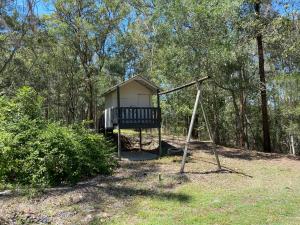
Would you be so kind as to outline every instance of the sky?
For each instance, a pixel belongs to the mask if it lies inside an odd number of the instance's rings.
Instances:
[[[294,10],[296,10],[300,13],[300,0],[272,0],[272,5],[274,9],[278,12],[283,15],[290,13]],[[35,13],[35,14],[40,16],[44,15],[49,14],[54,11],[53,0],[36,0]],[[22,9],[26,3],[27,0],[17,0],[13,1],[15,2],[13,7],[17,7],[20,9]]]
[[[42,16],[43,15],[49,14],[54,11],[53,2],[52,0],[35,0],[35,8],[34,10],[36,15]],[[11,3],[11,7],[13,8],[17,8],[20,11],[25,11],[24,5],[25,7],[27,4],[27,0],[17,0],[13,1],[10,1],[15,3]]]
[[[40,1],[37,6],[37,14],[40,15],[48,14],[54,11],[54,7],[53,7],[52,3],[48,3],[42,0],[40,0]]]

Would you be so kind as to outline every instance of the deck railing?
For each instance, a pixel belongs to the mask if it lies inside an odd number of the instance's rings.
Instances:
[[[155,128],[160,126],[161,117],[161,113],[160,108],[152,107],[122,107],[118,108],[112,108],[112,121],[114,125],[118,125],[122,128]]]

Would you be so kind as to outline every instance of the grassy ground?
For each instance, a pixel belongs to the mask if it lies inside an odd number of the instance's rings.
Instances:
[[[73,187],[65,187],[48,190],[33,198],[16,194],[0,196],[0,223],[15,221],[21,224],[49,223],[54,224],[168,224],[300,224],[300,164],[299,160],[275,154],[264,154],[220,147],[220,159],[224,169],[221,173],[217,171],[213,155],[209,151],[210,147],[204,144],[197,143],[192,146],[193,150],[186,167],[186,173],[182,175],[178,174],[181,158],[177,156],[167,157],[158,160],[143,162],[121,162],[121,166],[114,176],[107,177],[101,176]]]
[[[239,164],[233,163],[231,165],[239,168],[235,168],[240,171],[246,171],[247,175],[235,173],[217,173],[211,172],[207,169],[211,169],[210,165],[205,170],[202,165],[202,170],[195,169],[190,165],[189,171],[195,179],[175,189],[172,193],[180,197],[176,198],[168,198],[152,196],[139,196],[120,214],[118,214],[106,224],[300,224],[300,180],[299,171],[295,170],[298,167],[286,168],[286,163],[272,162],[264,161],[247,161]],[[198,176],[197,171],[203,171],[204,173]],[[247,167],[245,170],[240,167]],[[204,163],[199,160],[199,164]]]
[[[300,224],[300,162],[276,155],[258,154],[254,152],[245,152],[229,149],[223,149],[221,159],[225,170],[221,172],[214,171],[213,158],[205,152],[195,152],[192,157],[186,168],[186,183],[175,188],[170,192],[174,195],[173,197],[155,196],[137,196],[130,205],[125,208],[121,213],[115,215],[107,224]],[[178,161],[171,157],[158,161],[162,164],[173,165],[179,168]],[[168,184],[169,179],[161,180],[161,188],[164,187],[164,183]],[[164,192],[163,188],[159,191]]]

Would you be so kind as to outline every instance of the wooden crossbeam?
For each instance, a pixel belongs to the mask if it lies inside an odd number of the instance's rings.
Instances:
[[[204,77],[196,81],[191,82],[187,84],[174,88],[173,89],[161,92],[159,92],[159,95],[169,94],[169,93],[177,91],[182,89],[196,84],[196,83],[200,83],[200,84],[204,81],[208,79],[211,79],[209,78],[211,77],[207,76],[205,77]]]

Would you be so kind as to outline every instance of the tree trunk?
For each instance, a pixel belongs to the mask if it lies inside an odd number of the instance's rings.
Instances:
[[[95,119],[94,114],[94,92],[93,85],[90,80],[89,83],[89,91],[90,93],[88,105],[89,105],[89,114],[88,118],[92,123],[90,124],[90,128],[94,128]]]
[[[198,138],[198,134],[199,122],[199,115],[197,114],[195,118],[194,126],[192,132],[192,136],[195,140],[196,139]],[[178,127],[181,127],[179,126],[181,125],[177,124]]]
[[[249,149],[248,130],[246,119],[246,115],[247,99],[247,93],[245,92],[245,88],[243,84],[241,85],[240,86],[241,91],[240,98],[240,112],[241,116],[242,134],[242,139],[241,137],[242,146],[244,146],[244,148]],[[246,83],[245,72],[244,68],[242,68],[240,72],[241,76],[243,82],[241,83]]]
[[[239,111],[239,109],[238,105],[236,101],[236,96],[234,92],[235,91],[231,91],[233,102],[233,104],[235,112],[236,120],[235,119],[236,125],[236,133],[235,131],[236,136],[235,145],[240,147],[242,148],[243,146],[241,144],[241,136],[242,130],[241,119]]]
[[[217,104],[217,100],[218,96],[216,95],[217,91],[215,85],[213,85],[213,94],[214,92],[213,99],[213,112],[214,130],[214,138],[215,144],[220,144],[220,132],[219,115],[219,108]]]
[[[239,109],[240,113],[239,111],[240,117],[240,138],[239,143],[240,141],[240,147],[243,148],[245,147],[245,138],[246,140],[244,132],[245,128],[244,123],[244,117],[245,113],[244,110],[245,112],[244,105],[244,94],[242,90],[241,90],[239,101],[240,106]]]
[[[240,126],[241,130],[240,135],[240,147],[248,149],[249,147],[247,131],[247,124],[245,119],[246,105],[246,97],[244,91],[245,90],[241,90],[240,97]]]
[[[267,104],[266,82],[265,78],[264,61],[264,56],[263,43],[262,38],[263,40],[262,34],[259,32],[256,37],[258,51],[259,63],[260,86],[261,98],[261,105],[263,132],[263,147],[265,152],[271,152],[270,134],[269,127],[269,122]],[[255,6],[255,11],[258,18],[260,15],[260,1],[256,1]]]

